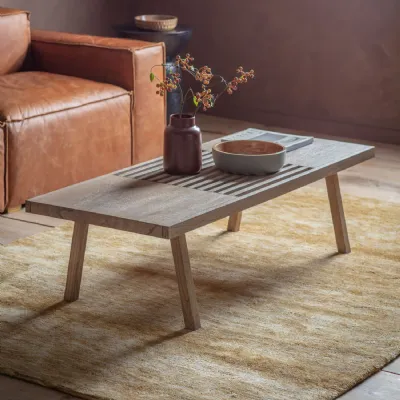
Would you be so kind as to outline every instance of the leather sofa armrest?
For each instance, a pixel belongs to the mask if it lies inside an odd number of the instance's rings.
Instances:
[[[20,71],[26,59],[30,43],[30,16],[29,12],[14,9],[4,8],[0,6],[0,76]]]
[[[155,87],[150,81],[149,76],[151,67],[165,62],[165,48],[164,43],[152,43],[136,40],[100,37],[48,31],[32,30],[32,36],[31,53],[33,66],[36,70],[59,74],[68,75],[115,85],[133,93],[132,138],[132,163],[140,162],[161,155],[162,149],[163,132],[166,119],[166,109],[165,100],[155,94]],[[157,72],[162,76],[161,66]]]

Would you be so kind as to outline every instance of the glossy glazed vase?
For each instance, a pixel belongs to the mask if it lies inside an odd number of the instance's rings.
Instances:
[[[169,124],[165,129],[164,140],[164,171],[172,175],[193,175],[199,173],[202,167],[202,138],[200,129],[196,125],[194,116],[187,114],[171,114]]]

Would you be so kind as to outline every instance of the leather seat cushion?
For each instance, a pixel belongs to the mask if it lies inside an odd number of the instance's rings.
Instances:
[[[69,76],[53,74],[44,72],[19,72],[16,73],[0,76],[0,121],[14,122],[71,109],[72,109],[128,94],[127,91],[119,87],[112,85]]]

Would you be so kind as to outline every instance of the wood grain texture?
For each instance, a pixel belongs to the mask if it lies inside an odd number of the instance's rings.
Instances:
[[[108,175],[47,194],[27,203],[27,212],[75,221],[84,221],[89,224],[103,226],[163,238],[171,238],[170,227],[194,216],[201,215],[231,202],[230,197],[212,193],[198,191],[188,188],[184,188],[111,175]]]
[[[338,251],[343,254],[350,253],[351,249],[348,235],[345,217],[342,200],[338,176],[337,174],[333,174],[333,175],[326,177],[326,182],[333,223],[335,235]]]
[[[75,222],[74,227],[71,248],[67,279],[64,297],[65,301],[71,302],[76,301],[79,297],[83,266],[86,247],[88,232],[88,224],[80,222]]]
[[[196,330],[201,327],[199,314],[193,279],[190,265],[190,261],[188,252],[185,234],[171,240],[171,245],[174,261],[180,296],[186,329]]]
[[[238,191],[229,185],[237,185],[232,177],[212,169],[212,160],[208,167],[210,172],[201,176],[179,178],[167,177],[158,169],[160,160],[155,160],[108,175],[65,188],[33,199],[27,202],[26,211],[42,215],[76,221],[170,239],[217,220],[231,215],[321,179],[357,164],[374,156],[374,148],[370,146],[332,141],[317,138],[313,144],[289,153],[287,162],[293,166],[268,178],[266,181],[258,181],[256,177],[237,177]],[[204,145],[205,151],[209,151],[216,140]],[[173,185],[171,179],[175,180]]]
[[[238,232],[240,229],[242,217],[242,212],[239,212],[234,214],[229,217],[228,226],[227,230],[231,232]]]

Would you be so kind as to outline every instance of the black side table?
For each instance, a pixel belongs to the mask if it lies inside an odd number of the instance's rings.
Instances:
[[[176,55],[184,53],[191,38],[192,34],[192,29],[183,25],[179,25],[173,30],[160,32],[156,31],[144,30],[137,28],[134,23],[128,23],[126,24],[114,26],[114,30],[116,31],[119,37],[154,42],[164,42],[166,47],[166,56],[167,68],[174,67]],[[169,122],[169,115],[180,112],[180,92],[172,92],[167,94],[167,122]]]

